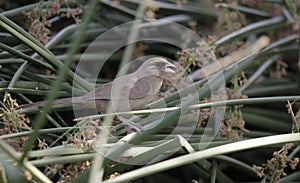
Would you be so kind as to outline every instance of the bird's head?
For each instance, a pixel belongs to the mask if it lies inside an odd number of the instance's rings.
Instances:
[[[149,59],[142,64],[137,71],[137,74],[140,76],[151,76],[149,75],[156,76],[160,76],[158,77],[168,74],[174,74],[175,72],[176,66],[173,64],[169,62],[164,58],[160,57],[155,57],[150,59]]]

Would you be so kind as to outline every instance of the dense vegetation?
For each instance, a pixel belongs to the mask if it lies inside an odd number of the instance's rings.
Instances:
[[[105,182],[256,182],[300,182],[299,156],[300,101],[300,60],[299,56],[300,4],[297,0],[229,0],[202,1],[198,0],[144,0],[102,0],[76,1],[72,0],[26,1],[2,0],[0,4],[0,114],[1,182],[100,182],[100,178]],[[135,132],[115,118],[113,113],[103,114],[94,113],[87,110],[83,118],[79,118],[78,108],[73,108],[71,104],[59,105],[52,105],[55,99],[82,95],[115,78],[120,68],[129,61],[142,58],[151,55],[159,55],[173,60],[182,75],[177,75],[166,81],[156,99],[143,111],[129,111],[118,115],[131,115],[131,120],[141,125],[147,124],[156,124],[147,130]],[[45,100],[44,107],[21,110],[18,105]],[[154,31],[156,39],[147,39]]]

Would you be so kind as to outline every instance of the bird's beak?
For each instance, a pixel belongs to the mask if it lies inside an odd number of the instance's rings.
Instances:
[[[176,66],[175,65],[171,63],[167,63],[165,66],[165,71],[164,69],[165,73],[169,73],[173,74],[176,73],[175,68],[176,70]]]

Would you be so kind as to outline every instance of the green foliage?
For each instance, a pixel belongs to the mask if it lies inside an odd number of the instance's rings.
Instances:
[[[26,1],[1,1],[0,31],[0,148],[4,155],[0,157],[1,177],[2,182],[13,182],[24,177],[30,182],[92,182],[98,178],[106,182],[150,181],[155,182],[255,182],[259,181],[284,182],[300,181],[298,164],[299,150],[300,99],[299,64],[299,20],[300,3],[292,0],[276,1],[229,0],[225,1],[173,1],[103,0],[77,1],[59,0],[41,1],[28,5]],[[103,114],[75,119],[71,105],[59,106],[52,106],[54,99],[81,95],[93,89],[88,73],[74,72],[80,58],[91,70],[93,65],[105,61],[105,57],[111,45],[115,44],[115,38],[99,43],[105,48],[96,55],[83,52],[93,40],[115,26],[134,20],[141,20],[140,27],[162,19],[176,22],[187,27],[203,38],[202,42],[182,50],[168,44],[146,41],[139,41],[121,48],[111,55],[101,70],[96,86],[100,85],[114,78],[119,66],[132,59],[147,55],[158,55],[170,58],[183,67],[193,82],[175,83],[183,86],[176,90],[169,83],[165,83],[158,98],[149,105],[151,109],[123,112],[118,115],[133,116],[131,120],[142,125],[156,122],[155,116],[165,112],[164,119],[154,127],[144,131],[129,133],[129,128],[112,117],[116,114]],[[222,101],[215,101],[212,96],[211,89],[221,85],[223,77],[226,83],[226,90]],[[209,126],[209,119],[213,111],[222,108],[226,109],[223,119],[213,126]],[[46,104],[42,109],[35,108],[22,111],[18,109],[18,105],[44,100]],[[211,143],[206,136],[208,131],[217,134]],[[184,117],[186,124],[176,125],[178,117]],[[129,41],[135,42],[135,36],[133,32]],[[192,134],[187,134],[191,127],[196,127]],[[210,68],[216,68],[214,64],[221,65],[217,71]],[[156,114],[149,118],[144,118],[149,113]],[[162,107],[161,101],[165,101],[166,106]],[[208,43],[209,49],[205,46],[204,41]],[[196,119],[192,114],[199,113]],[[196,101],[196,105],[189,105]],[[197,96],[191,95],[197,92]]]

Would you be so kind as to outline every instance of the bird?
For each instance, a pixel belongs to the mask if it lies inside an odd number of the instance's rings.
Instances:
[[[116,78],[112,81],[103,85],[88,93],[82,96],[58,99],[53,102],[53,105],[69,104],[85,106],[91,108],[95,108],[103,113],[107,112],[107,108],[111,102],[112,112],[121,112],[142,109],[153,100],[159,91],[163,83],[163,80],[171,74],[175,74],[176,66],[162,57],[153,57],[141,63],[141,65],[135,72],[121,76]],[[38,108],[44,106],[44,101],[29,104],[25,104],[18,107],[21,109]],[[136,125],[132,124],[132,122],[122,117],[120,120],[135,129],[140,130]]]

